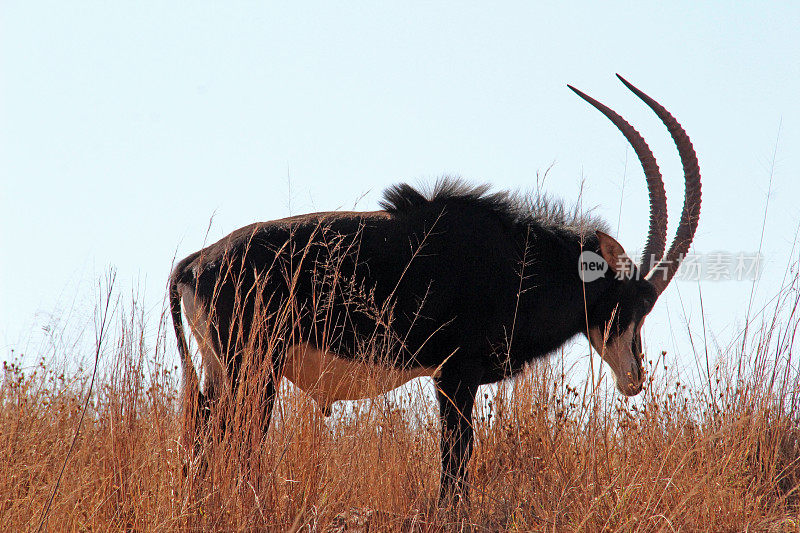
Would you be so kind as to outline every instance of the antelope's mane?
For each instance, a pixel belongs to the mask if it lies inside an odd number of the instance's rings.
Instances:
[[[562,200],[540,192],[526,193],[505,191],[491,192],[489,184],[472,185],[459,178],[445,177],[437,180],[433,188],[416,188],[406,183],[394,185],[386,190],[380,205],[386,211],[393,214],[404,214],[432,204],[455,205],[488,211],[511,225],[532,224],[548,229],[565,230],[582,235],[593,233],[597,230],[608,232],[609,226],[603,219],[589,211],[581,210],[578,205],[569,206]]]

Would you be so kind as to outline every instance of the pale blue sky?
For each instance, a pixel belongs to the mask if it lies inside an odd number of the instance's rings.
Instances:
[[[210,242],[247,223],[315,210],[376,208],[382,189],[396,182],[429,183],[445,173],[495,185],[496,189],[533,188],[536,174],[556,161],[544,188],[572,201],[584,180],[583,204],[597,209],[618,231],[620,241],[631,253],[643,246],[647,212],[644,180],[622,137],[608,121],[565,88],[569,82],[606,103],[628,118],[650,141],[666,178],[672,222],[678,218],[682,196],[681,168],[667,133],[651,112],[614,78],[617,71],[664,104],[683,123],[699,154],[705,198],[695,251],[757,251],[773,156],[777,154],[763,248],[767,267],[756,291],[756,302],[765,302],[779,286],[800,219],[800,103],[800,5],[796,2],[625,2],[506,2],[494,3],[350,2],[344,7],[325,2],[44,2],[4,1],[0,13],[0,95],[0,355],[33,348],[44,327],[67,315],[75,326],[90,318],[97,280],[109,265],[115,266],[124,291],[137,284],[152,315],[159,314],[173,255],[183,256],[202,246],[211,216]],[[701,329],[696,282],[673,283],[645,326],[649,350],[688,351],[679,291],[694,330]],[[705,281],[701,283],[708,329],[725,342],[744,317],[751,283]]]

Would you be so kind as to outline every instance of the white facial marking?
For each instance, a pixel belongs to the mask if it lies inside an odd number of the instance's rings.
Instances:
[[[634,325],[630,324],[625,331],[607,343],[604,342],[604,332],[601,328],[590,329],[589,334],[591,344],[613,371],[618,390],[624,394],[630,396],[638,394],[641,389],[643,379],[637,354],[632,353],[632,345],[634,333]]]

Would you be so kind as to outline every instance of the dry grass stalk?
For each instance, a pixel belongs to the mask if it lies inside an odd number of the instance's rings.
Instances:
[[[172,341],[163,317],[153,342],[142,311],[133,303],[104,353],[105,369],[92,393],[89,408],[45,524],[47,530],[139,530],[451,531],[460,529],[522,531],[608,531],[745,530],[797,531],[800,525],[800,373],[792,349],[798,322],[798,276],[779,295],[773,318],[764,321],[749,346],[719,355],[721,365],[697,389],[665,378],[661,359],[650,363],[650,380],[640,400],[631,401],[598,391],[583,393],[572,387],[556,361],[536,365],[517,380],[502,384],[494,395],[484,395],[476,408],[476,448],[470,468],[473,499],[469,507],[451,511],[437,507],[439,427],[434,406],[418,383],[393,396],[347,404],[325,420],[308,396],[283,383],[270,432],[262,434],[260,384],[270,369],[245,356],[245,380],[222,401],[196,451],[181,438],[184,422],[175,367],[170,367]],[[4,364],[0,400],[0,523],[16,531],[35,530],[65,458],[82,410],[88,382],[85,377],[63,373],[69,353],[62,359],[27,369],[14,362]],[[263,335],[241,340],[250,353],[269,351],[275,340]],[[378,337],[365,353],[388,353]],[[739,360],[744,360],[749,370],[739,373]]]

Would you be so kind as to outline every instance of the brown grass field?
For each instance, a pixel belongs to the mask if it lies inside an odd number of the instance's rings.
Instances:
[[[626,400],[604,385],[593,388],[591,375],[571,379],[558,354],[482,396],[476,408],[476,446],[470,466],[471,502],[453,509],[438,507],[439,427],[435,403],[419,382],[397,394],[338,407],[327,421],[308,397],[285,384],[281,389],[271,430],[264,437],[243,408],[227,422],[228,432],[205,442],[205,462],[186,450],[178,368],[172,366],[175,345],[169,318],[162,318],[150,331],[144,313],[134,304],[124,305],[108,292],[98,307],[97,350],[101,364],[96,379],[73,363],[79,357],[65,346],[48,354],[26,354],[26,361],[39,357],[40,365],[26,368],[19,361],[6,363],[0,387],[0,529],[10,531],[620,531],[800,531],[800,372],[794,350],[800,283],[796,274],[769,306],[728,349],[701,356],[698,375],[688,386],[650,346],[649,382],[636,400]]]

